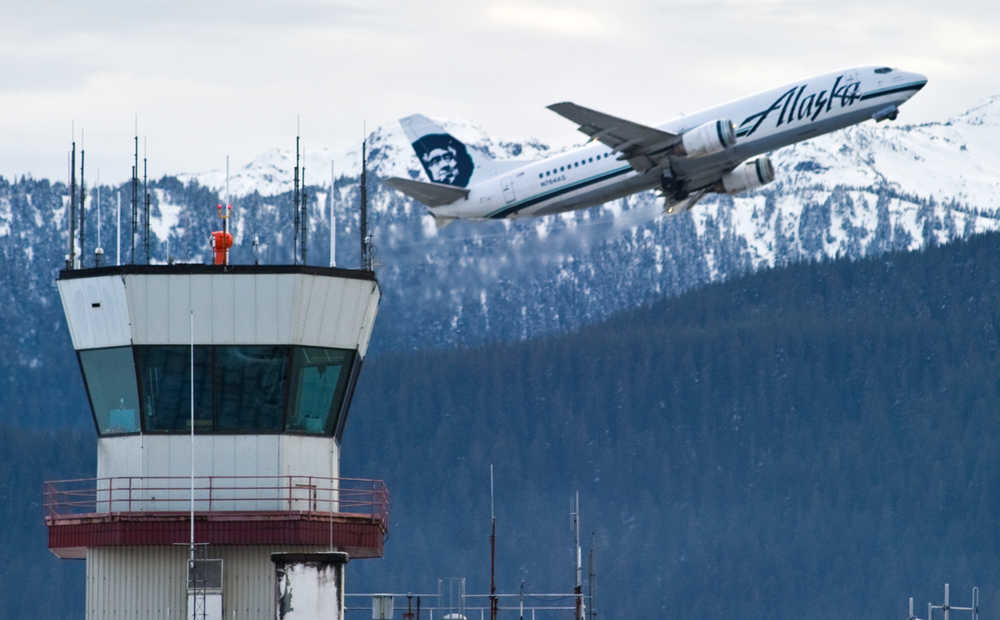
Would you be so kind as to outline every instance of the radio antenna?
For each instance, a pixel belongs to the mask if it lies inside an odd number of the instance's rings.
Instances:
[[[83,129],[81,130],[80,176],[80,222],[79,226],[80,242],[80,262],[81,266],[85,266],[86,257],[85,250],[85,210],[86,192],[84,176],[85,172],[85,155]]]
[[[144,202],[143,219],[144,245],[145,252],[146,264],[150,264],[150,195],[148,189],[148,139],[144,135],[144,153],[143,162],[144,166],[143,173],[143,186]]]
[[[496,524],[494,498],[494,474],[493,463],[490,466],[490,491],[491,513],[491,534],[490,538],[491,554],[491,575],[490,598],[490,620],[497,620],[498,610],[498,598],[496,593],[495,572],[495,555],[496,533]]]
[[[103,256],[103,251],[101,233],[102,226],[101,217],[101,197],[100,176],[100,172],[98,168],[95,182],[97,191],[97,246],[95,250],[95,266],[100,268]]]
[[[575,535],[575,568],[576,582],[574,590],[576,597],[576,605],[575,616],[576,620],[585,620],[584,615],[584,607],[582,589],[582,557],[580,541],[580,520],[579,497],[579,491],[577,491],[575,498],[575,507],[571,512],[572,527]]]
[[[301,210],[300,222],[301,224],[301,261],[304,266],[307,261],[307,246],[308,224],[308,201],[306,183],[305,168],[303,165],[302,171]]]
[[[72,135],[69,173],[70,171],[70,188],[69,247],[69,251],[66,269],[75,269],[75,245],[76,241],[75,237],[76,233],[75,228],[76,208],[75,210],[76,190],[75,163],[76,157],[75,123],[73,123],[71,131]]]
[[[132,191],[130,235],[131,239],[130,264],[135,264],[135,242],[137,222],[138,184],[138,122],[136,113],[135,122],[134,147],[134,157],[133,161],[131,187]]]
[[[330,233],[330,244],[329,267],[336,267],[335,251],[336,249],[336,236],[335,205],[335,174],[334,161],[331,159],[331,177],[330,182],[329,205]]]
[[[300,208],[299,203],[299,175],[300,153],[300,117],[297,116],[296,154],[296,161],[294,171],[293,200],[293,262],[298,264],[298,244]]]
[[[121,188],[116,193],[116,266],[120,266],[121,262],[120,251],[121,253]]]
[[[367,168],[366,151],[367,135],[366,133],[362,145],[361,189],[360,187],[361,199],[360,230],[361,240],[361,270],[371,270],[370,262],[368,253],[367,212]]]

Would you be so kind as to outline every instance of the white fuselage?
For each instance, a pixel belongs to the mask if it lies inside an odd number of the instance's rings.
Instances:
[[[682,181],[686,190],[691,191],[710,186],[742,161],[778,148],[871,119],[873,114],[906,101],[927,82],[923,75],[897,70],[879,73],[875,67],[860,67],[840,71],[804,80],[679,118],[659,126],[661,130],[679,135],[704,123],[715,120],[731,120],[736,131],[737,142],[725,151],[702,157],[671,157],[668,164],[639,173],[621,158],[621,154],[600,143],[594,142],[549,158],[534,162],[471,185],[467,199],[433,209],[436,216],[477,219],[536,216],[593,206],[637,192],[659,187],[665,172]]]

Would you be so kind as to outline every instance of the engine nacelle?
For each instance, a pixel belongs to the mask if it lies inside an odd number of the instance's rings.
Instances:
[[[676,150],[677,154],[695,157],[710,155],[724,150],[735,144],[736,139],[733,124],[728,120],[717,120],[708,122],[687,131],[681,137],[681,143]]]
[[[742,163],[731,171],[723,176],[716,189],[728,194],[734,194],[756,189],[773,181],[775,177],[772,163],[768,157],[764,156]]]

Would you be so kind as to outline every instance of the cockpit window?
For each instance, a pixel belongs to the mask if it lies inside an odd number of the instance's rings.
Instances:
[[[888,73],[892,71],[892,67],[881,67],[875,69],[874,72],[878,74],[883,74]]]

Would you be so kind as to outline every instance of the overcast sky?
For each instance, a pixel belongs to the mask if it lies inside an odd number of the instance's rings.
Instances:
[[[361,139],[363,121],[372,127],[414,112],[478,122],[492,135],[509,138],[537,137],[559,146],[581,140],[573,125],[545,109],[550,102],[570,100],[649,125],[804,77],[854,65],[885,64],[927,74],[930,84],[902,108],[900,123],[945,119],[1000,91],[1000,10],[995,2],[872,2],[791,0],[643,2],[634,1],[397,3],[308,0],[207,1],[37,0],[0,2],[0,174],[64,178],[72,123],[85,131],[89,179],[98,167],[103,181],[121,181],[129,175],[134,116],[138,114],[140,136],[148,137],[151,175],[222,168],[227,153],[238,166],[273,146],[294,146],[296,115],[301,115],[305,146],[342,148]]]

